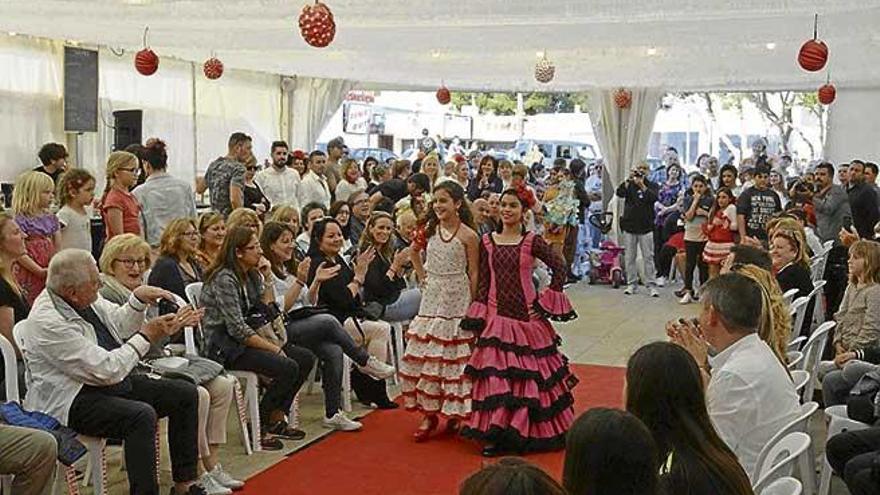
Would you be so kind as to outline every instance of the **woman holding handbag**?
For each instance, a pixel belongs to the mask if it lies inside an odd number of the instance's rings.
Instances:
[[[362,423],[348,419],[340,407],[343,370],[343,354],[347,355],[363,373],[377,379],[384,379],[393,375],[394,368],[382,362],[357,345],[338,320],[325,309],[313,306],[313,301],[317,300],[319,289],[323,283],[338,275],[340,266],[318,268],[310,288],[305,283],[309,272],[310,260],[306,259],[297,266],[295,276],[286,269],[295,251],[295,234],[289,225],[270,221],[264,227],[260,240],[262,249],[271,265],[271,273],[267,281],[273,284],[277,303],[288,316],[287,331],[289,340],[310,350],[317,356],[323,366],[322,383],[324,391],[325,415],[322,423],[325,428],[346,431],[354,431],[362,429]]]
[[[339,271],[332,278],[319,282],[317,303],[327,307],[328,311],[342,324],[354,341],[366,347],[367,351],[381,362],[386,362],[390,335],[390,325],[383,321],[373,321],[368,319],[360,295],[360,290],[363,285],[368,267],[376,252],[372,248],[359,255],[353,269],[343,260],[341,251],[344,241],[340,224],[333,218],[325,218],[314,223],[312,227],[309,252],[310,264],[307,283],[311,285],[317,280],[319,268],[330,268],[339,267]],[[384,380],[373,380],[357,370],[351,370],[352,386],[363,403],[375,403],[380,409],[391,409],[399,406],[388,398]]]
[[[239,226],[230,229],[214,262],[206,271],[201,301],[205,311],[203,325],[207,338],[207,356],[230,370],[250,371],[272,379],[260,401],[261,445],[268,450],[278,450],[284,446],[274,436],[294,440],[302,440],[306,433],[289,426],[285,418],[295,396],[305,380],[315,360],[308,350],[283,342],[282,336],[270,337],[263,330],[275,320],[275,315],[267,314],[267,309],[275,300],[273,288],[262,281],[270,274],[271,266],[262,253],[257,234],[249,228]]]

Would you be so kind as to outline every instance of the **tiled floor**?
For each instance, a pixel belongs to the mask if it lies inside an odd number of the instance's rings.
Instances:
[[[616,290],[608,286],[593,286],[584,283],[568,287],[567,292],[580,317],[572,322],[556,325],[557,332],[563,337],[563,350],[573,362],[617,366],[625,366],[628,356],[641,345],[652,341],[665,339],[665,323],[670,319],[695,316],[699,310],[699,303],[681,307],[672,293],[679,286],[662,288],[660,298],[651,298],[646,290],[630,296],[624,295],[621,289]],[[220,458],[226,470],[242,479],[252,476],[312,442],[318,441],[329,433],[321,427],[320,420],[323,409],[321,392],[317,388],[312,395],[301,394],[301,426],[309,434],[304,442],[285,442],[287,448],[280,452],[262,452],[246,457],[240,439],[240,433],[235,414],[230,415],[229,437],[226,445],[221,448]],[[110,448],[110,493],[126,493],[125,473],[120,470],[120,448]],[[163,493],[167,493],[170,482],[170,469],[167,457],[167,445],[162,446],[163,461],[162,466]],[[819,414],[814,421],[814,438],[825,438]],[[832,484],[832,495],[843,495],[848,493],[838,478]],[[360,416],[370,411],[360,407],[352,416]]]

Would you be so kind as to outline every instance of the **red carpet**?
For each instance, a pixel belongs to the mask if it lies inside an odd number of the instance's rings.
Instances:
[[[451,436],[441,436],[426,443],[416,444],[411,439],[411,433],[419,426],[420,418],[417,414],[396,410],[375,412],[363,419],[364,431],[357,433],[336,433],[248,480],[242,495],[261,494],[297,495],[301,494],[368,495],[420,494],[453,495],[457,493],[460,482],[484,464],[478,443]],[[582,382],[575,388],[575,407],[578,413],[597,406],[621,407],[624,372],[623,368],[583,365],[574,365],[573,369]],[[541,466],[559,480],[564,455],[559,452],[527,456],[529,460]]]

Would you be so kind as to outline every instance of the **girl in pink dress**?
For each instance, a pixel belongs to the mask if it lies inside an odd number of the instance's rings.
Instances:
[[[568,368],[567,359],[558,348],[560,340],[547,319],[567,321],[577,316],[562,290],[567,274],[565,262],[542,238],[523,229],[523,212],[531,208],[530,197],[509,189],[501,195],[502,232],[485,234],[481,240],[478,292],[462,326],[478,331],[478,339],[465,372],[472,381],[472,414],[461,434],[486,443],[482,455],[491,456],[511,452],[519,453],[562,449],[566,433],[574,419],[572,388],[578,381]],[[552,283],[540,294],[536,293],[532,278],[535,257],[544,262],[552,273]]]
[[[426,441],[439,424],[439,415],[448,419],[446,430],[457,431],[460,421],[467,418],[471,411],[471,383],[463,371],[471,355],[471,348],[475,338],[472,332],[461,328],[460,324],[467,311],[477,284],[476,278],[478,265],[479,239],[472,227],[472,217],[463,187],[454,182],[446,181],[436,185],[426,224],[415,235],[412,258],[419,280],[423,282],[423,293],[418,316],[412,322],[406,335],[407,344],[400,368],[401,386],[405,408],[425,414],[422,423],[413,436],[417,442]],[[422,250],[427,255],[423,268],[421,260]]]
[[[45,286],[47,269],[50,260],[56,251],[60,236],[60,225],[56,216],[48,210],[54,198],[54,183],[50,175],[37,171],[23,173],[16,181],[12,204],[16,222],[21,230],[26,236],[26,245],[27,253],[18,260],[14,268],[15,277],[28,303],[32,303]]]

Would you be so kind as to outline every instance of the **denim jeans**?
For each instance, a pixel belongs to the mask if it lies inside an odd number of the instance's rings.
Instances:
[[[357,365],[365,365],[370,355],[365,349],[357,345],[334,316],[327,314],[319,314],[302,319],[291,321],[287,328],[289,339],[296,344],[312,351],[318,358],[323,366],[322,387],[324,392],[325,416],[329,418],[336,414],[340,409],[343,366],[343,354],[348,355]]]
[[[421,301],[421,290],[417,288],[410,288],[402,291],[395,302],[385,307],[385,311],[382,320],[389,322],[400,322],[412,320],[418,313]]]
[[[878,366],[864,361],[856,360],[851,360],[844,364],[843,368],[833,370],[824,375],[822,379],[823,399],[826,406],[840,405],[846,404],[846,400],[851,390],[862,376],[868,372],[878,369]]]

